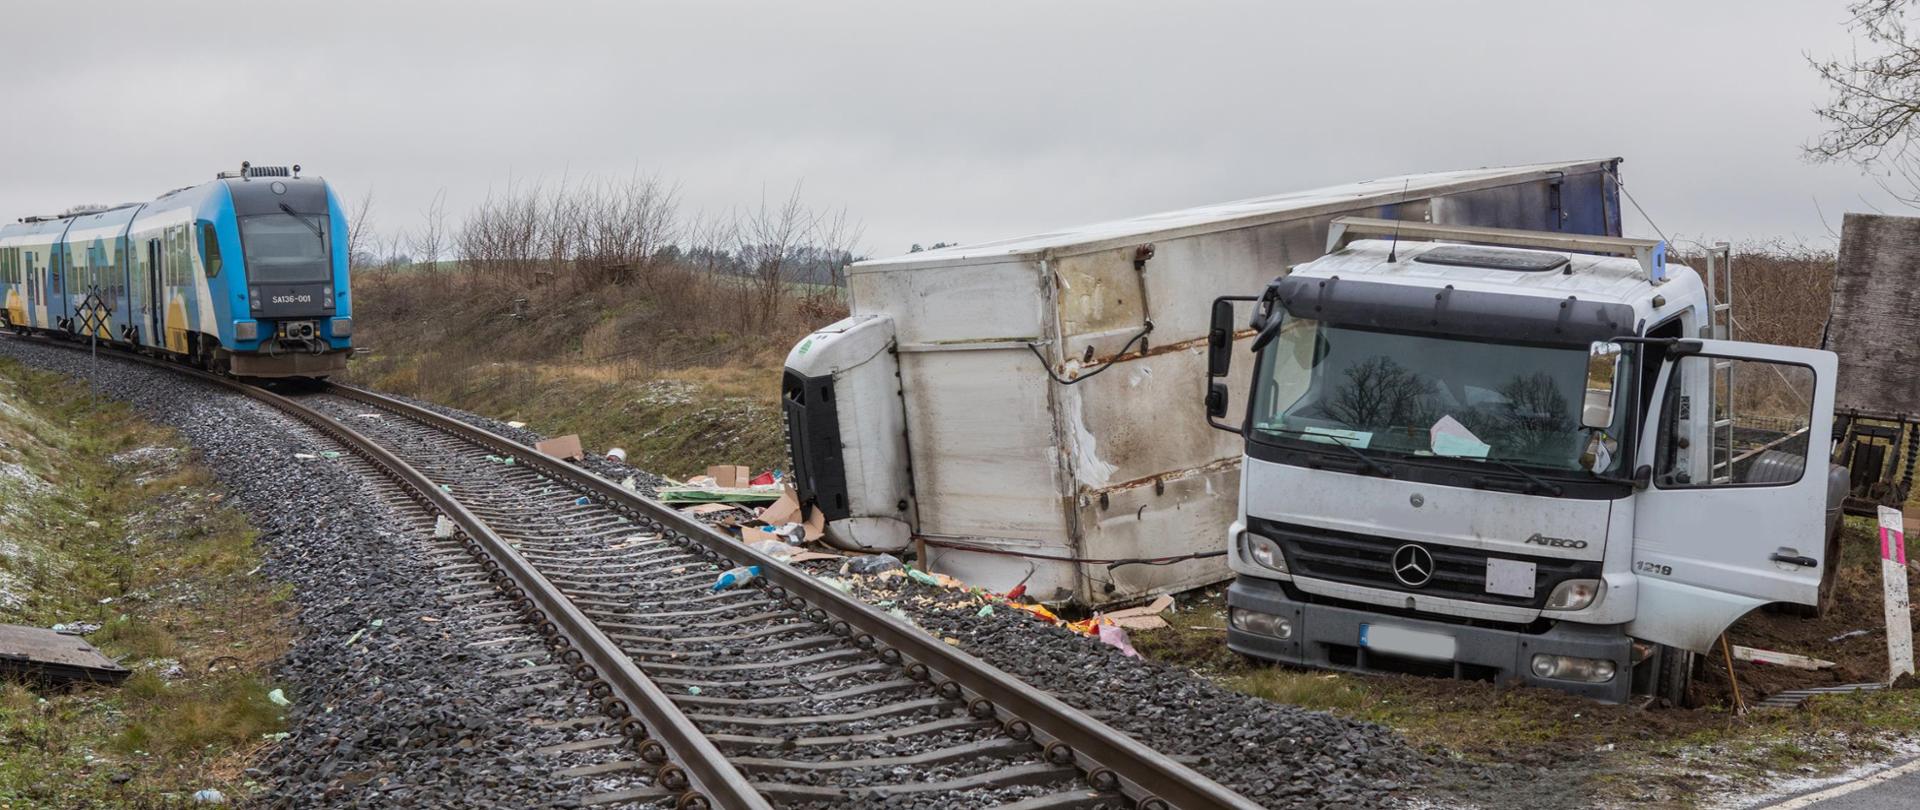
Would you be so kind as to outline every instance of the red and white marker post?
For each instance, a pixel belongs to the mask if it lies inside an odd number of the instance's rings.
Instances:
[[[1888,684],[1903,675],[1915,672],[1906,553],[1904,545],[1903,516],[1902,511],[1882,505],[1878,511],[1889,659]]]

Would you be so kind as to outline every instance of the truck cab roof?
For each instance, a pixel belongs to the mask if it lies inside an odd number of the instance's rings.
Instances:
[[[1683,265],[1668,264],[1665,280],[1654,281],[1638,261],[1626,257],[1440,242],[1420,242],[1368,239],[1355,241],[1335,253],[1293,267],[1291,279],[1346,279],[1429,289],[1532,296],[1558,300],[1573,298],[1590,303],[1623,305],[1633,310],[1636,332],[1706,296],[1698,274]]]

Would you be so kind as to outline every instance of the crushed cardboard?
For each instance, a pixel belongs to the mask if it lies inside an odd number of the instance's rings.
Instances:
[[[1170,625],[1161,615],[1175,604],[1171,595],[1162,594],[1148,605],[1101,614],[1101,618],[1116,626],[1132,630],[1145,630],[1165,628]]]
[[[542,440],[536,443],[536,450],[542,453],[558,459],[577,461],[583,461],[585,457],[583,446],[578,434],[569,434]]]
[[[779,499],[759,513],[759,519],[771,525],[783,525],[787,523],[798,522],[804,526],[807,542],[819,541],[824,535],[825,518],[823,513],[820,509],[803,510],[793,486],[781,487]]]
[[[690,507],[686,507],[682,511],[695,515],[707,515],[722,512],[735,511],[745,513],[746,509],[735,504],[722,502],[708,502],[706,503],[699,503]]]

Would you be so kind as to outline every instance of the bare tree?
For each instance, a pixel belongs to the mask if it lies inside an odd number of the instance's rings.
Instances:
[[[1831,90],[1832,98],[1815,112],[1828,126],[1827,132],[1804,149],[1811,159],[1826,162],[1851,162],[1876,172],[1877,180],[1889,193],[1911,205],[1920,205],[1920,155],[1915,152],[1916,120],[1920,118],[1920,36],[1910,32],[1908,16],[1916,0],[1858,0],[1849,6],[1849,26],[1866,45],[1869,53],[1855,53],[1843,59],[1811,60],[1812,65]]]
[[[436,193],[431,202],[422,212],[422,226],[407,239],[414,261],[426,264],[429,271],[437,270],[439,261],[452,245],[446,221],[445,208],[445,190],[441,189]]]
[[[814,232],[818,217],[803,206],[800,184],[796,183],[784,202],[770,206],[764,191],[758,208],[736,212],[736,230],[739,241],[736,255],[746,266],[756,289],[756,310],[759,317],[768,320],[777,318],[787,272],[797,261],[810,235]]]
[[[373,266],[377,260],[369,251],[375,247],[370,227],[370,216],[373,206],[373,193],[370,187],[362,196],[349,216],[349,237],[348,254],[350,268]]]

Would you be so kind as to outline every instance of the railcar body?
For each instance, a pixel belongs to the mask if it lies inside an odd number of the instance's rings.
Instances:
[[[322,378],[344,370],[351,348],[352,324],[345,218],[336,196],[321,177],[299,177],[298,168],[243,166],[239,172],[221,172],[214,181],[170,192],[152,201],[52,217],[30,217],[0,228],[0,326],[77,338],[91,337],[242,376]]]

